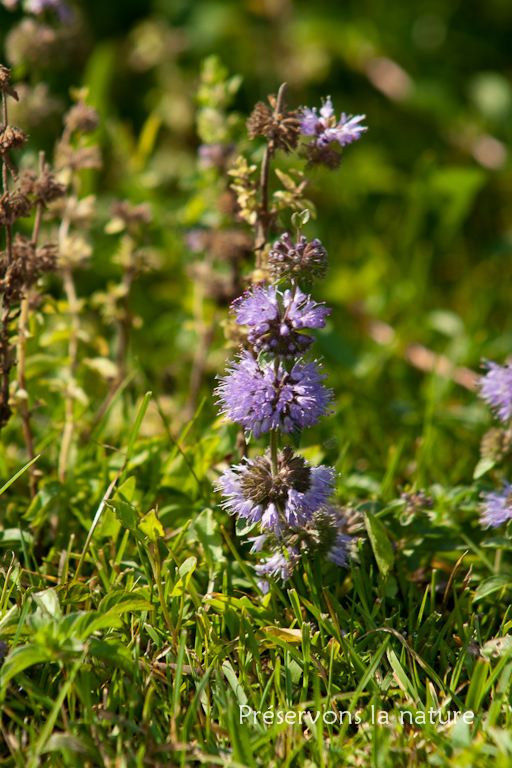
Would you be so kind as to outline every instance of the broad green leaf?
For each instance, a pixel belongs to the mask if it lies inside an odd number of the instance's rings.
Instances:
[[[199,540],[203,548],[204,556],[210,568],[216,567],[215,565],[225,562],[225,558],[223,553],[221,536],[218,532],[217,523],[212,510],[206,507],[201,513],[195,522],[193,531]]]
[[[121,485],[117,489],[114,499],[119,499],[128,503],[132,503],[135,492],[136,486],[136,480],[135,476],[131,476]]]
[[[32,598],[39,608],[41,609],[52,618],[57,619],[61,619],[63,614],[61,609],[57,592],[54,588],[48,588],[48,589],[32,594]]]
[[[239,705],[246,705],[248,701],[247,696],[241,685],[231,664],[228,660],[225,660],[222,665],[222,670],[228,682],[234,693]]]
[[[113,667],[122,669],[129,674],[133,674],[133,655],[126,645],[116,638],[107,638],[103,640],[93,640],[90,645],[90,656],[106,663]]]
[[[156,510],[151,510],[142,518],[138,524],[140,531],[147,536],[154,544],[159,538],[163,538],[165,534],[161,523],[157,517]]]
[[[132,592],[128,592],[121,590],[114,590],[105,596],[101,601],[98,607],[98,613],[113,616],[127,612],[149,610],[153,608],[152,604],[142,595]]]
[[[262,627],[262,631],[271,636],[289,643],[300,643],[302,640],[303,634],[301,629],[297,629],[273,626]]]
[[[84,601],[91,596],[91,592],[89,586],[79,581],[73,581],[56,586],[56,591],[60,599],[61,605],[75,604]]]
[[[512,585],[510,578],[502,575],[491,577],[480,583],[475,593],[474,600],[479,600],[495,592]]]
[[[17,647],[11,652],[8,655],[0,669],[0,692],[3,693],[8,683],[13,677],[31,666],[48,661],[52,658],[52,652],[44,647],[39,647],[32,645],[26,644]]]
[[[197,559],[194,557],[190,557],[181,565],[178,571],[178,579],[170,595],[172,597],[181,596],[186,591],[188,584],[197,564]]]
[[[238,537],[245,536],[252,531],[258,526],[258,522],[248,522],[248,518],[242,518],[238,517],[236,521],[235,528]]]
[[[496,460],[488,458],[482,457],[478,462],[473,473],[473,477],[475,480],[478,479],[485,474],[496,465]]]
[[[116,517],[123,526],[134,532],[138,532],[138,526],[140,519],[136,509],[132,505],[120,500],[113,500],[108,502],[108,505],[114,508]]]
[[[366,528],[379,570],[383,576],[387,576],[394,563],[394,555],[386,530],[380,521],[371,512],[363,511],[364,519]]]

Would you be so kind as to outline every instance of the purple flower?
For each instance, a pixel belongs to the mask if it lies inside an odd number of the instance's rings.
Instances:
[[[250,522],[258,522],[262,531],[272,531],[277,537],[288,527],[292,527],[306,523],[324,505],[333,492],[337,473],[331,468],[320,466],[312,466],[300,456],[294,456],[292,449],[288,447],[278,454],[277,465],[277,474],[273,477],[269,452],[264,456],[258,456],[254,459],[245,459],[243,464],[233,466],[224,472],[218,481],[217,488],[226,499],[222,505],[230,514],[236,514],[241,518],[246,518]],[[252,551],[260,551],[265,541],[265,536],[250,540],[254,542]]]
[[[484,360],[482,365],[488,369],[488,373],[481,377],[479,382],[481,389],[478,395],[487,402],[499,420],[503,423],[508,423],[511,417],[512,411],[512,367],[509,362],[503,367],[491,361]]]
[[[343,112],[340,120],[337,124],[330,96],[325,99],[318,116],[316,108],[303,108],[303,115],[301,121],[301,130],[303,134],[315,136],[315,146],[324,147],[336,140],[342,147],[360,138],[361,134],[366,131],[367,127],[360,125],[360,121],[364,119],[366,115],[360,115],[353,117],[349,117]]]
[[[330,310],[314,301],[297,288],[294,293],[287,289],[283,293],[273,286],[254,286],[232,303],[232,310],[238,323],[250,326],[248,339],[258,353],[263,351],[272,353],[279,357],[292,358],[304,354],[313,343],[315,337],[299,332],[305,328],[325,328],[325,319]]]
[[[500,492],[483,493],[481,497],[484,501],[482,508],[481,522],[483,526],[496,528],[506,521],[512,518],[512,484],[505,481],[503,486]]]
[[[285,581],[289,578],[300,555],[296,548],[291,547],[285,550],[286,554],[279,551],[269,558],[264,560],[260,564],[255,567],[258,576],[274,576],[280,578]]]
[[[328,405],[332,400],[333,393],[321,384],[325,376],[316,362],[296,362],[289,373],[280,361],[277,365],[277,373],[274,364],[260,366],[251,353],[243,350],[237,362],[232,363],[227,376],[221,378],[221,383],[216,390],[221,408],[226,417],[252,431],[256,438],[272,429],[288,433],[314,425],[328,412]]]
[[[338,534],[334,543],[327,553],[325,558],[340,567],[344,567],[347,565],[347,561],[350,557],[350,549],[353,543],[354,539],[350,536]]]
[[[72,19],[72,12],[68,5],[67,5],[60,0],[27,0],[25,7],[26,11],[35,15],[40,15],[49,9],[54,10],[61,21],[68,22]]]

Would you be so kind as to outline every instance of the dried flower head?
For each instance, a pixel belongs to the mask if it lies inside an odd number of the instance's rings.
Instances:
[[[87,146],[79,145],[76,149],[66,142],[61,141],[57,145],[55,155],[55,164],[58,169],[67,168],[72,172],[87,169],[102,169],[102,164],[101,155],[99,147],[95,145]]]
[[[18,101],[18,95],[16,91],[12,88],[10,82],[11,70],[3,65],[0,65],[0,92],[4,92],[8,94]]]
[[[7,125],[0,131],[0,153],[4,153],[13,150],[23,148],[29,139],[23,130],[15,126]]]
[[[322,280],[325,276],[328,266],[328,258],[326,250],[318,239],[308,242],[305,236],[300,235],[296,244],[289,233],[285,233],[280,239],[275,242],[268,255],[268,264],[271,275],[277,279],[295,280],[306,283],[311,283],[315,280]]]
[[[480,447],[480,451],[482,458],[488,459],[496,462],[500,461],[512,451],[512,435],[510,431],[499,428],[491,428],[482,438]]]
[[[15,66],[23,65],[43,67],[48,65],[51,61],[57,58],[59,46],[59,33],[50,26],[39,22],[32,18],[23,18],[19,24],[12,29],[7,38],[5,44],[8,60]]]
[[[53,136],[59,122],[59,116],[63,111],[63,102],[51,93],[46,83],[40,82],[33,87],[24,82],[17,84],[19,101],[10,105],[9,114],[11,122],[22,125],[28,130],[36,129],[40,132]]]
[[[11,251],[12,257],[10,262],[5,252],[0,254],[0,292],[6,295],[11,303],[18,302],[22,297],[24,286],[30,285],[36,282],[42,274],[55,271],[57,262],[58,249],[56,244],[48,243],[37,248],[33,242],[26,237],[17,233],[12,243]]]
[[[100,122],[99,114],[94,108],[88,105],[82,100],[71,107],[64,117],[64,123],[69,132],[77,131],[81,133],[89,133],[96,130]]]
[[[33,205],[29,199],[19,190],[16,190],[11,193],[4,193],[0,198],[0,226],[12,225],[18,218],[29,216],[31,212]]]
[[[253,139],[261,134],[267,138],[271,157],[279,147],[288,153],[296,148],[300,131],[300,119],[298,111],[288,111],[276,112],[277,104],[275,95],[268,95],[270,107],[261,101],[257,103],[251,115],[247,121],[247,128],[250,138]]]

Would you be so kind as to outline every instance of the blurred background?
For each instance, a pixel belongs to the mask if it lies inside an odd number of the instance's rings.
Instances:
[[[201,417],[206,425],[216,417],[211,391],[227,353],[222,326],[228,307],[208,287],[208,273],[197,298],[203,233],[228,227],[221,191],[226,189],[225,175],[198,164],[198,149],[221,113],[218,129],[223,142],[240,141],[245,154],[261,158],[261,143],[246,140],[244,122],[256,102],[288,82],[288,107],[321,106],[321,99],[330,94],[336,113],[365,114],[368,133],[345,151],[340,170],[313,169],[308,194],[318,213],[304,231],[310,238],[319,237],[330,255],[328,279],[312,291],[333,308],[328,327],[318,335],[320,352],[337,397],[335,416],[312,433],[316,452],[351,474],[353,487],[381,478],[393,455],[399,453],[399,482],[471,482],[481,436],[491,419],[472,389],[469,368],[478,372],[482,356],[502,363],[512,351],[510,300],[512,271],[512,177],[510,160],[512,96],[512,5],[506,0],[450,0],[345,2],[289,0],[89,0],[69,4],[70,16],[50,10],[35,16],[0,3],[0,60],[11,68],[21,97],[10,118],[30,135],[29,152],[43,149],[51,156],[63,115],[71,104],[70,87],[88,87],[88,101],[102,117],[97,136],[103,155],[103,168],[84,172],[81,192],[97,194],[97,216],[91,232],[93,246],[89,266],[77,271],[77,290],[85,306],[81,359],[89,359],[116,342],[105,308],[121,276],[110,213],[113,200],[128,199],[135,205],[149,202],[153,216],[144,237],[153,261],[131,286],[130,360],[140,375],[133,385],[134,398],[151,385],[176,430],[206,395]],[[80,374],[84,388],[100,403],[108,387],[91,365]],[[209,115],[199,93],[201,74],[211,105],[216,83],[241,76],[219,95],[218,113]],[[282,167],[304,170],[303,159],[277,158]],[[56,277],[47,290],[58,301],[62,289]],[[59,334],[46,338],[48,353],[58,348]],[[194,358],[200,375],[191,399]],[[438,375],[432,353],[446,357]],[[44,424],[44,405],[36,417]]]

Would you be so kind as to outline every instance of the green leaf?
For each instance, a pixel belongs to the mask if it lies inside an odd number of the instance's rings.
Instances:
[[[178,579],[170,595],[172,597],[181,596],[185,592],[197,564],[197,559],[194,557],[190,557],[181,565],[178,571]]]
[[[56,586],[56,591],[63,606],[68,604],[73,605],[84,601],[91,596],[91,592],[89,586],[79,581],[73,581]]]
[[[142,595],[134,592],[127,592],[123,590],[116,590],[106,595],[101,601],[98,607],[98,613],[110,616],[115,616],[127,612],[149,610],[153,608],[152,604]]]
[[[12,678],[29,667],[49,660],[52,656],[52,652],[44,647],[39,647],[31,645],[22,645],[10,652],[2,665],[0,673],[0,692],[3,694],[7,685]]]
[[[133,656],[131,652],[125,644],[115,638],[107,638],[103,640],[92,640],[89,652],[90,656],[106,663],[111,667],[123,669],[127,674],[133,674]]]
[[[0,489],[0,495],[6,490],[8,489],[11,484],[15,482],[33,463],[39,458],[40,454],[38,454],[33,460],[29,462],[21,469],[9,480]]]
[[[502,575],[491,577],[480,583],[475,593],[474,600],[479,600],[495,592],[512,585],[510,578]]]
[[[366,528],[379,570],[385,578],[394,564],[394,554],[386,531],[383,525],[374,515],[366,511],[363,513]]]
[[[114,498],[130,503],[132,503],[134,497],[136,486],[136,480],[135,476],[130,476],[124,483],[118,487]]]
[[[478,479],[485,474],[496,465],[496,460],[488,458],[482,457],[478,462],[473,473],[473,477],[475,480]]]
[[[217,522],[211,509],[206,507],[201,513],[195,522],[193,531],[199,540],[203,548],[204,556],[210,569],[226,561],[223,553],[221,536],[218,531]],[[239,517],[237,525],[240,519]]]
[[[262,369],[274,363],[275,359],[275,355],[266,351],[261,351],[258,355],[257,360],[258,364]]]
[[[300,446],[302,435],[302,430],[298,429],[297,430],[296,426],[291,434],[291,438],[295,448],[299,450]]]
[[[239,537],[244,536],[251,532],[255,528],[257,527],[258,523],[257,521],[253,522],[248,522],[248,518],[237,518],[235,526],[236,532]]]
[[[120,500],[113,500],[108,502],[108,506],[114,507],[116,519],[126,528],[134,532],[138,532],[138,526],[140,519],[136,509],[132,505]]]
[[[154,543],[160,538],[164,538],[164,529],[157,517],[156,510],[152,510],[146,514],[138,524],[138,528]]]

